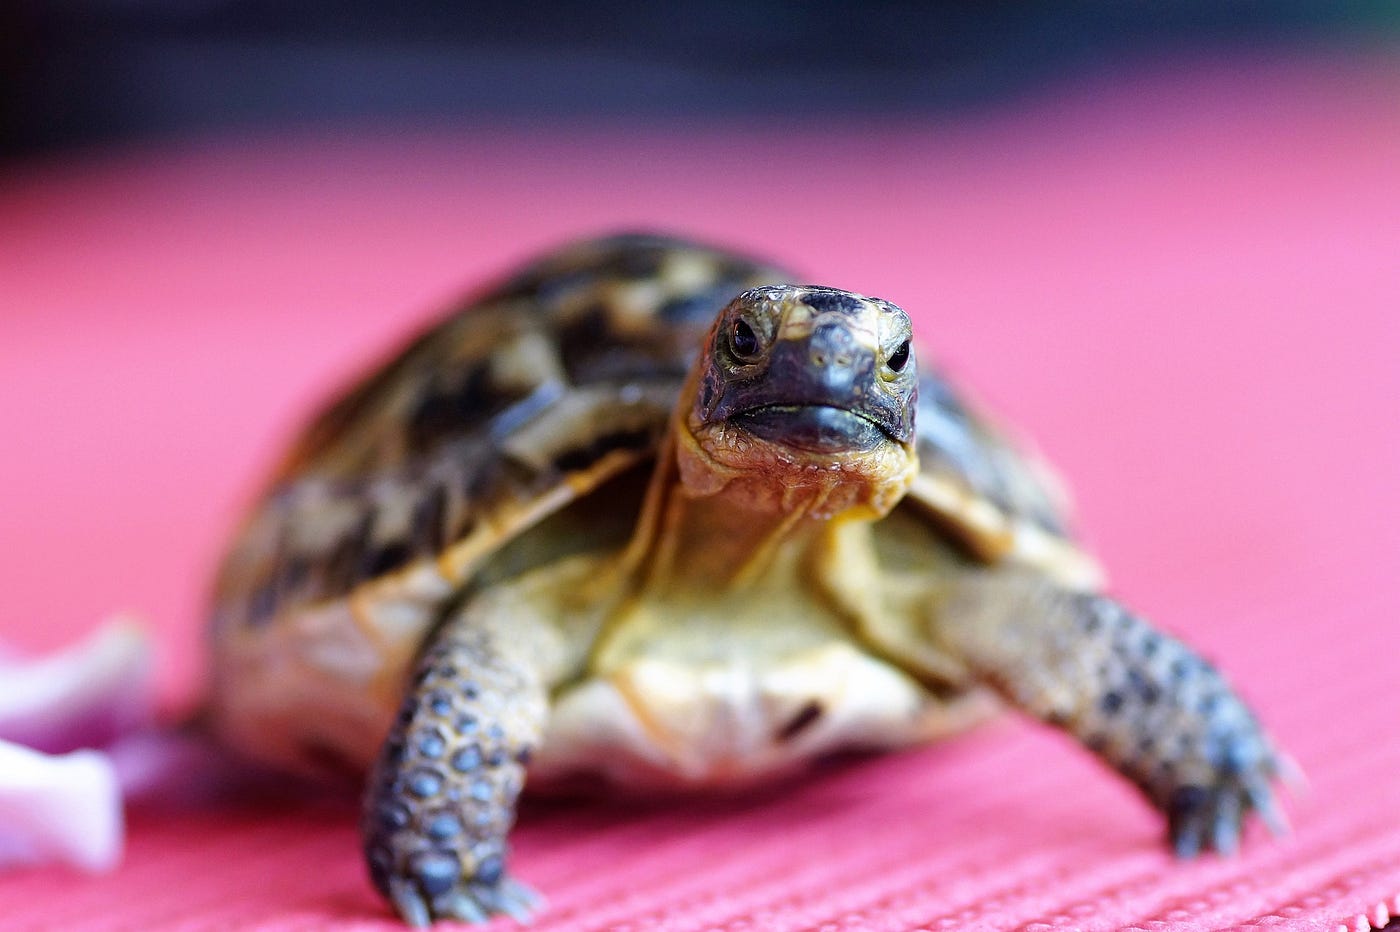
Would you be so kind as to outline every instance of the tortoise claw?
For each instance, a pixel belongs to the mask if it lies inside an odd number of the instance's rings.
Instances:
[[[1247,791],[1247,801],[1251,809],[1257,813],[1266,827],[1275,838],[1281,838],[1289,834],[1290,828],[1287,818],[1278,803],[1276,795],[1271,787],[1266,784],[1251,786]]]
[[[465,893],[455,893],[445,903],[444,912],[453,918],[479,925],[487,923],[490,917],[488,913],[473,899]]]
[[[508,895],[514,900],[520,903],[530,911],[537,912],[547,908],[547,899],[532,888],[507,876],[502,882],[502,887],[507,889]]]
[[[1271,752],[1243,770],[1231,767],[1217,770],[1215,783],[1208,786],[1191,785],[1179,787],[1172,795],[1167,805],[1171,843],[1176,856],[1182,859],[1192,859],[1205,847],[1227,857],[1238,851],[1243,822],[1250,812],[1256,813],[1275,838],[1289,833],[1288,823],[1277,800],[1272,781],[1286,773],[1290,765],[1297,774],[1296,764],[1285,763]]]
[[[492,905],[497,913],[508,915],[522,925],[532,924],[534,915],[545,906],[543,897],[524,884],[507,877],[491,892],[494,898]]]
[[[416,928],[427,928],[432,921],[426,901],[410,881],[396,878],[389,881],[390,897],[398,914],[406,924]]]
[[[507,876],[494,884],[486,884],[477,880],[463,879],[446,892],[430,897],[412,880],[394,877],[389,883],[389,896],[399,916],[407,925],[417,928],[427,928],[439,919],[452,919],[482,926],[498,915],[508,916],[523,925],[531,924],[535,915],[544,905],[543,898],[529,887]]]
[[[1199,787],[1187,786],[1179,789],[1175,794],[1171,803],[1169,832],[1174,853],[1179,859],[1188,860],[1195,858],[1200,852],[1203,834],[1206,791]]]
[[[542,898],[528,887],[508,877],[504,877],[495,884],[487,884],[473,880],[466,881],[434,903],[433,913],[435,918],[453,918],[476,924],[485,924],[496,915],[506,915],[523,925],[531,924],[535,913],[543,904]]]

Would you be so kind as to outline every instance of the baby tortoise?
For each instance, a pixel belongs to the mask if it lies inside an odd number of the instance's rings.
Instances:
[[[792,275],[739,255],[665,237],[630,235],[582,243],[545,257],[430,330],[322,413],[295,446],[225,559],[215,591],[213,722],[225,742],[261,760],[305,773],[368,772],[362,827],[370,877],[408,923],[529,915],[537,898],[507,873],[507,840],[520,790],[589,774],[627,785],[728,785],[766,778],[838,749],[887,749],[931,740],[982,719],[1000,700],[1065,730],[1134,783],[1166,815],[1177,854],[1233,850],[1248,811],[1282,830],[1270,786],[1284,764],[1248,708],[1207,661],[1100,592],[1097,565],[1073,543],[1050,475],[968,407],[938,373],[916,359],[909,316],[893,303],[824,287],[786,285]]]

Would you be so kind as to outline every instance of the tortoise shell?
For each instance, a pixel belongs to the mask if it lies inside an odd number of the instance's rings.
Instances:
[[[645,480],[688,371],[718,310],[749,287],[797,280],[792,274],[757,259],[677,239],[632,234],[591,241],[545,256],[447,316],[316,416],[279,468],[220,568],[214,592],[214,716],[224,738],[257,758],[306,772],[365,771],[392,719],[413,660],[447,610],[496,581],[567,553],[620,543],[634,525]],[[921,365],[916,422],[920,472],[898,510],[930,519],[969,560],[1024,562],[1070,588],[1098,586],[1098,566],[1072,541],[1059,488],[1045,467],[980,415],[925,361]]]

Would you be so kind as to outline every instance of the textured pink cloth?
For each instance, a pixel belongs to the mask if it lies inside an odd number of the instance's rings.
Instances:
[[[145,150],[12,171],[0,183],[0,638],[36,650],[65,644],[110,611],[131,607],[153,620],[163,643],[161,696],[188,705],[199,690],[201,593],[220,545],[276,450],[315,399],[466,287],[568,236],[620,227],[666,227],[752,248],[808,271],[813,280],[888,297],[912,311],[926,345],[974,395],[1037,438],[1076,489],[1085,536],[1104,557],[1119,594],[1218,660],[1309,774],[1312,790],[1290,806],[1297,833],[1279,844],[1253,829],[1239,858],[1175,865],[1161,844],[1161,824],[1118,779],[1050,732],[1014,721],[939,746],[826,770],[759,795],[638,806],[624,801],[528,805],[516,838],[516,871],[551,897],[540,929],[1336,928],[1400,894],[1400,726],[1395,684],[1400,594],[1400,68],[1375,61],[1193,66],[1111,89],[1082,87],[1045,102],[975,119],[877,125],[564,131],[298,139]],[[125,866],[98,880],[48,869],[0,876],[0,928],[17,929],[393,928],[362,875],[352,808],[332,803],[133,814]]]

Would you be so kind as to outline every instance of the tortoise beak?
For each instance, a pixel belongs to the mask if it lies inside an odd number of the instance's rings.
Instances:
[[[846,451],[867,451],[892,438],[876,423],[852,411],[824,405],[768,405],[737,413],[730,421],[763,440],[779,443],[811,453],[834,453]]]
[[[708,422],[726,421],[764,440],[815,453],[871,450],[883,442],[911,443],[914,436],[912,397],[890,390],[878,374],[876,352],[839,314],[822,314],[804,335],[778,340],[771,349],[765,371],[753,377],[728,381],[709,413]]]

